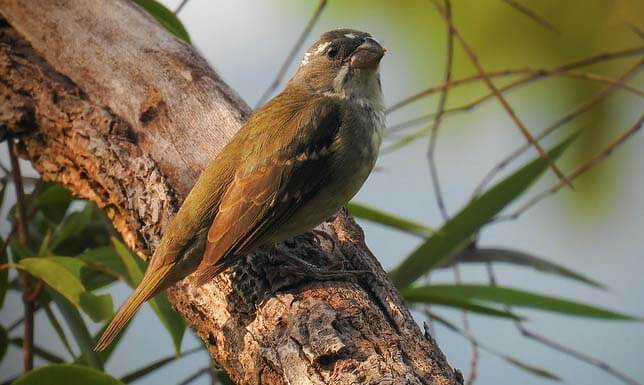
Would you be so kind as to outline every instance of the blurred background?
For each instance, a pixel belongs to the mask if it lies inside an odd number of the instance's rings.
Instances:
[[[487,226],[479,237],[479,245],[520,250],[566,266],[608,286],[605,291],[523,268],[499,265],[495,271],[499,284],[565,298],[643,317],[644,275],[644,199],[644,136],[638,133],[610,157],[574,182],[574,190],[564,189],[529,210],[517,220]],[[602,53],[608,53],[644,45],[644,11],[644,0],[521,0],[554,27],[543,26],[502,0],[453,0],[454,23],[472,47],[486,71],[520,68],[550,68]],[[223,78],[252,107],[268,87],[317,6],[317,2],[292,0],[260,1],[235,1],[190,0],[179,14],[194,44]],[[304,51],[322,32],[342,26],[371,32],[389,51],[382,63],[382,83],[388,106],[430,86],[444,82],[447,28],[430,1],[365,1],[330,1],[288,70],[287,78],[294,72]],[[435,159],[448,212],[452,215],[466,204],[476,186],[492,167],[526,141],[498,102],[494,99],[468,112],[445,115],[436,147]],[[375,171],[354,201],[433,227],[442,225],[431,182],[427,160],[428,136],[420,134],[418,140],[381,156]],[[595,320],[520,309],[529,320],[525,327],[605,362],[638,381],[643,381],[644,325],[640,322]],[[523,337],[511,321],[469,314],[470,328],[478,340],[496,350],[556,374],[570,384],[623,384],[620,380],[599,369]],[[633,125],[644,111],[644,97],[621,89],[544,141],[546,149],[576,129],[584,131],[558,164],[566,172],[597,154],[613,139]],[[506,95],[518,115],[534,133],[539,131],[607,86],[599,81],[554,77],[534,82]],[[148,306],[142,309],[106,369],[115,376],[174,353],[169,336]],[[421,243],[423,239],[361,220],[369,246],[387,271],[393,268]],[[541,384],[549,382],[484,351],[478,359],[477,384]],[[206,353],[188,356],[141,380],[137,384],[176,384],[210,362]],[[471,356],[468,340],[435,323],[436,339],[452,365],[468,374]],[[436,111],[438,93],[401,108],[387,117],[390,126]],[[641,59],[643,55],[615,59],[579,69],[616,79]],[[449,91],[447,107],[464,105],[489,92],[481,81]],[[64,349],[43,314],[36,317],[36,341],[56,352]],[[477,73],[460,46],[455,43],[453,75],[454,80]],[[10,293],[0,312],[0,323],[9,324],[19,317],[22,307],[19,294]],[[462,282],[487,283],[486,267],[478,264],[461,267]],[[4,378],[20,374],[20,352],[15,347],[0,366]],[[559,182],[549,171],[517,204]],[[384,148],[429,124],[425,122],[387,135]],[[461,326],[461,312],[433,306],[433,311]],[[120,283],[109,290],[118,306],[131,290]],[[445,269],[432,274],[432,282],[453,282],[453,271]],[[531,149],[509,167],[510,172],[536,155]],[[627,80],[636,89],[644,89],[644,76],[639,73]],[[200,344],[191,334],[183,342],[184,350]],[[169,9],[175,9],[181,1],[162,0]],[[0,160],[8,166],[6,147],[2,146]],[[2,222],[0,232],[7,235],[10,223]],[[206,385],[210,380],[206,375],[193,383]],[[424,316],[417,312],[417,320],[422,323]]]

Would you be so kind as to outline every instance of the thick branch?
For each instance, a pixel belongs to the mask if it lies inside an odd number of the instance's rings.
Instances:
[[[126,1],[97,2],[88,0],[51,1],[47,0],[0,0],[0,11],[12,27],[5,23],[0,30],[0,137],[17,136],[21,152],[47,180],[60,181],[78,195],[96,201],[107,212],[128,244],[144,257],[150,255],[169,220],[203,168],[213,158],[248,115],[249,109],[193,49],[162,30],[150,17]],[[196,288],[188,278],[167,291],[170,301],[207,345],[213,359],[239,384],[456,384],[463,380],[450,368],[434,341],[424,337],[376,259],[366,248],[360,228],[343,212],[319,228],[329,236],[315,240],[307,235],[249,256],[237,267],[220,275],[212,283]],[[374,273],[351,280],[317,282],[274,268],[289,252],[316,264],[344,266],[351,269],[368,270]]]

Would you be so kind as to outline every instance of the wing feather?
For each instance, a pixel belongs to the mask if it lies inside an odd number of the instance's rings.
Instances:
[[[245,254],[267,241],[279,226],[287,221],[304,201],[310,198],[324,181],[330,170],[328,156],[319,156],[321,148],[328,148],[335,139],[340,127],[341,120],[339,107],[332,102],[321,102],[316,110],[305,115],[301,111],[290,119],[285,127],[272,127],[265,130],[266,138],[258,137],[248,151],[270,148],[275,148],[273,152],[266,154],[256,164],[251,164],[251,157],[248,157],[228,189],[224,194],[217,213],[208,233],[206,248],[202,261],[197,270],[197,284],[205,283],[221,271],[221,265],[232,257]],[[279,135],[287,135],[291,140],[279,147],[269,142]]]

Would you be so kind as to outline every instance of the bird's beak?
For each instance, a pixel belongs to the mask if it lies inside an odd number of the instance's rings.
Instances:
[[[353,53],[351,54],[349,64],[350,68],[376,68],[380,61],[386,51],[380,44],[371,38],[367,38],[361,45],[357,47]]]

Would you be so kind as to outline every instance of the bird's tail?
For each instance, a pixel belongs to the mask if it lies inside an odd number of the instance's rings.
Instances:
[[[132,295],[126,301],[112,320],[102,335],[94,349],[96,351],[102,351],[114,340],[144,302],[154,296],[163,286],[173,266],[172,264],[162,266],[153,270],[149,268],[144,277]]]

